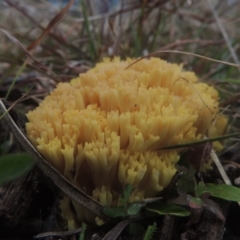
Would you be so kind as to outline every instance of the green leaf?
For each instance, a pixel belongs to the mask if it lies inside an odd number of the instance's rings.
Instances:
[[[144,205],[140,203],[132,203],[128,205],[126,211],[124,206],[121,206],[113,208],[107,206],[103,207],[103,213],[109,217],[113,218],[120,217],[124,217],[137,215],[140,211]]]
[[[111,218],[122,217],[128,216],[127,215],[127,214],[122,206],[113,208],[111,208],[107,206],[106,206],[102,208],[103,213],[107,216]]]
[[[124,187],[122,196],[121,201],[125,209],[126,209],[129,201],[129,199],[133,189],[132,186],[133,185],[128,184]]]
[[[193,193],[194,187],[194,180],[193,182],[192,178],[187,177],[184,173],[181,177],[180,175],[179,181],[178,179],[176,186],[177,188],[177,192],[180,194]]]
[[[190,214],[190,213],[187,209],[177,206],[173,204],[166,203],[160,202],[152,204],[147,207],[146,206],[146,210],[151,211],[149,212],[154,212],[161,215],[165,215],[167,214],[176,216],[180,216],[184,217],[185,216],[189,216]]]
[[[129,216],[133,216],[138,214],[142,208],[144,206],[140,203],[133,203],[129,204],[127,211],[127,213]]]
[[[175,204],[179,205],[188,206],[195,209],[199,208],[203,208],[202,207],[203,204],[202,199],[193,197],[193,196],[185,194],[183,194],[176,197],[176,198],[171,200],[170,202],[171,204]]]
[[[190,147],[196,145],[212,142],[217,141],[223,140],[228,138],[233,137],[240,135],[240,132],[236,132],[238,133],[226,134],[228,135],[219,136],[214,138],[210,138],[202,140],[192,142],[181,144],[169,146],[157,149],[158,150],[163,150],[172,149],[181,148]]]
[[[184,194],[188,193],[189,194],[194,192],[195,182],[193,181],[194,175],[196,172],[196,170],[192,168],[188,169],[187,169],[183,167],[178,167],[178,170],[180,174],[180,176],[178,180],[176,185],[177,187],[177,192],[180,194]]]
[[[133,185],[127,184],[123,191],[123,198],[128,201],[132,192],[133,189],[132,186]]]
[[[180,195],[179,195],[175,198],[169,201],[169,203],[178,205],[189,206],[190,198],[191,200],[192,196],[187,194],[182,194]]]
[[[31,157],[28,154],[24,153],[20,153],[18,154],[13,154],[4,156],[0,158],[0,186],[4,183],[15,179],[20,177],[29,171],[30,171],[34,164],[34,162]]]
[[[240,200],[240,188],[235,187],[230,185],[222,184],[206,184],[205,192],[207,192],[212,196],[223,199],[231,201],[234,201],[239,202]]]
[[[206,186],[201,180],[196,187],[196,197],[200,197],[204,194],[206,189]]]
[[[203,201],[199,198],[191,197],[189,203],[189,207],[193,208],[194,209],[198,209],[203,207]]]

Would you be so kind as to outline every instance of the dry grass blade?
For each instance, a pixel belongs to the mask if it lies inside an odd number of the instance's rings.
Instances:
[[[220,63],[231,66],[235,67],[240,68],[240,65],[238,64],[231,63],[224,61],[218,60],[201,55],[193,53],[183,51],[173,50],[159,50],[138,59],[129,65],[127,68],[130,68],[131,66],[145,58],[149,58],[150,57],[155,56],[162,53],[170,53],[183,54],[193,56],[204,59],[214,62]]]
[[[49,232],[41,233],[35,236],[34,237],[33,239],[51,238],[57,237],[60,238],[68,237],[73,235],[78,234],[81,232],[81,228],[77,229],[68,231],[60,232]]]
[[[162,148],[157,149],[159,150],[163,150],[179,148],[189,147],[193,146],[207,143],[211,142],[218,141],[226,139],[240,135],[240,132],[235,133],[229,134],[228,134],[221,136],[213,138],[209,138],[198,141],[197,141],[181,144],[169,146]]]
[[[74,0],[70,0],[68,4],[51,20],[47,27],[42,33],[39,37],[38,39],[37,39],[27,47],[27,50],[31,50],[37,46],[39,45],[42,40],[50,31],[62,18],[72,5],[74,2]]]
[[[217,13],[214,8],[212,1],[208,0],[207,1],[207,2],[212,12],[218,26],[223,36],[228,47],[233,59],[235,62],[235,63],[239,64],[240,63],[237,55],[235,51],[232,46],[231,42],[226,30],[221,21]]]
[[[45,68],[47,67],[43,65],[38,61],[34,58],[33,58],[31,54],[18,40],[7,31],[1,28],[0,27],[0,31],[5,34],[8,38],[22,50],[29,58],[39,65],[46,70],[48,70]]]
[[[1,28],[0,27],[0,31],[5,34],[8,38],[20,48],[33,62],[35,62],[40,69],[45,71],[46,72],[51,73],[51,74],[53,78],[57,79],[57,77],[51,70],[41,63],[35,59],[27,49],[13,36],[7,31]]]
[[[223,43],[223,40],[212,40],[196,39],[186,39],[182,40],[176,40],[175,42],[168,44],[160,49],[162,50],[166,50],[172,48],[179,47],[177,46],[185,45],[191,43],[196,43],[200,45],[215,45]]]
[[[5,1],[8,5],[12,7],[22,14],[25,18],[29,19],[33,24],[39,28],[44,31],[45,27],[42,26],[35,18],[31,16],[27,10],[21,7],[15,2],[13,2],[9,0],[5,0]],[[51,36],[55,41],[64,46],[70,46],[72,49],[77,50],[79,49],[75,47],[75,46],[70,43],[65,41],[64,39],[57,35],[51,32],[49,32],[49,36]]]
[[[21,131],[13,120],[5,106],[0,99],[0,109],[3,114],[5,114],[5,119],[12,132],[18,141],[21,146],[25,149],[25,151],[32,155],[35,160],[37,165],[42,172],[53,181],[54,184],[62,191],[70,197],[89,210],[100,217],[104,220],[107,220],[106,216],[102,212],[102,205],[74,186],[46,161],[38,151],[32,145]]]
[[[13,108],[14,108],[14,106],[23,100],[28,94],[28,92],[24,94],[18,99],[18,100],[11,105],[12,106],[8,108],[8,111],[7,111],[1,115],[0,116],[0,121],[5,115],[6,114]],[[5,100],[7,98],[6,96]]]

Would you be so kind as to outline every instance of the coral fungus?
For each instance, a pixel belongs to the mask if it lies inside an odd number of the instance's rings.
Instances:
[[[160,191],[167,187],[176,171],[175,165],[179,159],[180,150],[159,151],[159,149],[168,146],[200,140],[210,127],[215,117],[218,113],[218,93],[214,88],[205,83],[199,82],[194,73],[183,70],[181,65],[172,64],[157,58],[144,59],[128,66],[135,61],[129,58],[125,61],[115,58],[112,60],[106,59],[94,68],[74,79],[69,83],[59,83],[56,89],[41,103],[39,107],[27,114],[29,121],[26,125],[27,134],[30,140],[43,156],[70,181],[102,204],[112,206],[117,206],[124,186],[131,184],[134,189],[130,201],[136,201],[146,197],[156,196]],[[75,211],[70,213],[70,200],[66,196],[61,203],[63,214],[67,219],[92,221],[94,217],[72,200]]]

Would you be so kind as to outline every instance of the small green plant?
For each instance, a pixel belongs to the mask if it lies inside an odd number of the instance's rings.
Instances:
[[[170,203],[183,206],[187,206],[191,211],[192,215],[197,212],[193,210],[198,210],[198,217],[195,216],[195,222],[197,222],[201,215],[202,210],[205,209],[217,215],[221,220],[226,220],[222,213],[217,203],[210,199],[209,198],[210,196],[226,200],[240,202],[240,189],[236,187],[229,185],[224,184],[204,183],[202,180],[197,183],[195,175],[196,171],[190,168],[189,170],[185,168],[180,168],[185,170],[180,173],[181,175],[177,183],[177,190],[179,194],[178,196],[170,201]]]
[[[103,208],[103,212],[109,217],[114,218],[119,217],[123,217],[134,216],[138,215],[140,211],[145,204],[140,202],[137,202],[129,203],[129,199],[133,189],[131,185],[128,185],[124,188],[123,193],[121,200],[121,206],[113,208],[107,206]]]
[[[84,222],[82,223],[81,232],[79,236],[79,240],[84,240],[85,238],[85,234],[87,227],[87,226]]]
[[[162,215],[168,214],[178,216],[189,216],[190,214],[189,210],[186,209],[173,204],[164,202],[156,198],[156,200],[150,201],[142,201],[129,203],[129,198],[132,191],[132,187],[131,185],[127,185],[124,190],[123,192],[123,196],[121,200],[122,204],[121,206],[113,208],[107,206],[103,208],[103,212],[109,217],[113,218],[120,217],[131,217],[138,216],[140,213],[141,209],[143,209],[147,204],[146,210]]]
[[[119,217],[131,217],[138,216],[143,208],[145,208],[145,214],[148,215],[148,211],[160,215],[165,215],[167,214],[177,216],[185,217],[190,215],[190,219],[195,219],[190,222],[194,223],[198,221],[200,217],[203,210],[205,209],[217,215],[221,220],[225,220],[225,218],[216,202],[208,197],[215,197],[226,200],[240,202],[240,189],[236,187],[224,184],[219,184],[207,183],[205,184],[202,180],[197,183],[195,175],[196,174],[196,170],[192,168],[179,167],[177,171],[180,171],[180,176],[176,184],[176,188],[178,196],[166,202],[162,200],[150,201],[148,202],[146,201],[129,203],[129,198],[133,189],[131,185],[127,185],[123,192],[122,200],[122,205],[114,208],[106,207],[103,208],[103,212],[108,216],[112,218]]]
[[[154,225],[149,225],[147,229],[143,238],[143,240],[151,240],[153,235],[157,228],[157,225],[155,221],[153,224]]]

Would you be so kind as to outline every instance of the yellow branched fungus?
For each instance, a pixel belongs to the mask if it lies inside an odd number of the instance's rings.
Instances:
[[[216,90],[205,83],[199,82],[194,73],[183,70],[181,65],[172,64],[157,58],[144,59],[129,66],[135,60],[129,59],[122,61],[117,58],[112,60],[106,59],[94,68],[74,79],[69,83],[60,83],[57,87],[40,105],[37,109],[28,113],[27,116],[29,121],[26,125],[27,134],[32,143],[47,160],[70,181],[102,204],[112,206],[120,205],[120,197],[124,186],[131,184],[134,189],[130,200],[135,201],[154,196],[167,187],[176,171],[175,165],[179,159],[180,150],[159,151],[159,149],[167,146],[185,143],[202,139],[210,128],[218,112],[218,94]],[[70,205],[71,200],[64,196],[61,204],[64,217],[75,223],[82,220],[93,221],[95,216],[74,201],[71,204],[75,211],[71,212]]]

